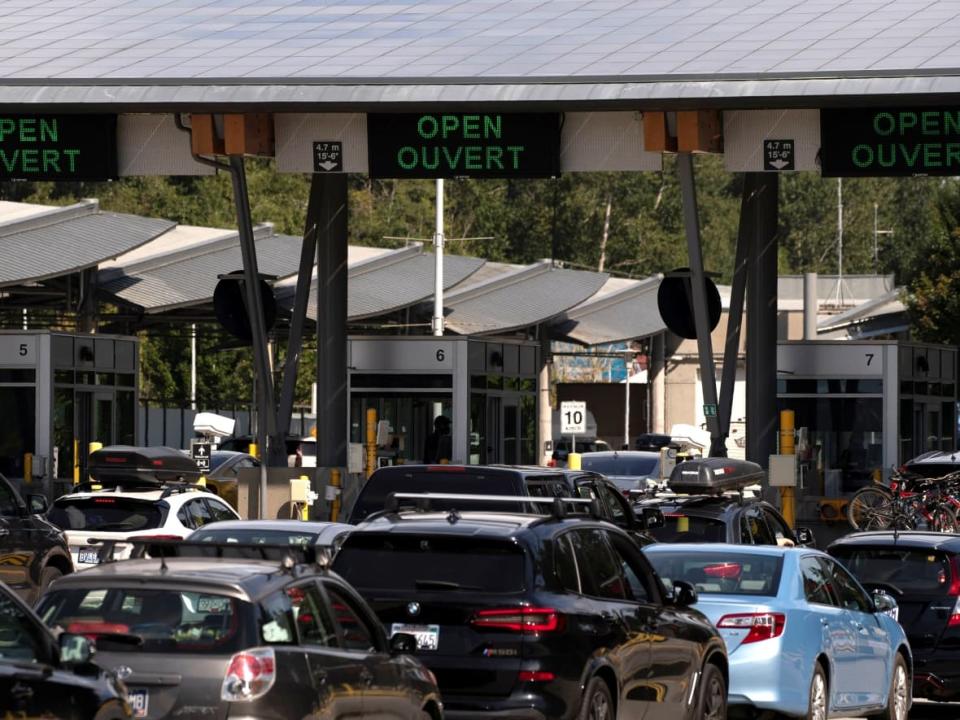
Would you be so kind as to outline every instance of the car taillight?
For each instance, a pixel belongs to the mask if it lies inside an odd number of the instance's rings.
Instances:
[[[275,654],[273,648],[252,648],[236,654],[231,658],[224,678],[221,691],[221,699],[230,702],[241,702],[250,701],[261,697],[269,691],[275,683],[276,675]]]
[[[748,613],[746,614],[733,614],[723,616],[717,623],[718,628],[727,629],[748,630],[747,635],[742,639],[741,645],[776,638],[783,634],[785,623],[785,615],[781,613]]]
[[[739,579],[741,572],[741,564],[732,562],[724,562],[708,565],[703,567],[704,574],[709,577],[724,579]]]
[[[548,671],[520,671],[518,675],[518,680],[521,682],[552,682],[555,678],[555,674]]]
[[[556,610],[547,608],[520,607],[504,609],[488,609],[478,611],[471,621],[471,625],[478,628],[511,630],[526,633],[533,633],[552,632],[561,628],[561,617]]]

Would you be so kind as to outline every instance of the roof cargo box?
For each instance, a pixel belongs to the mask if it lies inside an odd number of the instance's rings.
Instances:
[[[717,494],[741,489],[745,486],[762,483],[766,474],[761,466],[753,462],[724,458],[704,458],[680,463],[674,468],[668,483],[669,489],[676,493],[695,494]]]
[[[200,476],[200,472],[196,464],[188,455],[174,448],[161,447],[109,446],[91,453],[89,458],[88,469],[89,474],[96,482],[110,486],[124,484],[160,485],[166,482],[179,481],[196,481]]]

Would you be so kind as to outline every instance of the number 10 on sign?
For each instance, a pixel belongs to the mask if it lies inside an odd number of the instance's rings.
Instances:
[[[575,452],[575,435],[586,433],[586,403],[582,401],[565,401],[561,403],[561,435],[573,435],[571,449]]]

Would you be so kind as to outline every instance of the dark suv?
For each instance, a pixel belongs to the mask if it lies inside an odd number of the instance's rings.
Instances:
[[[133,716],[126,702],[126,689],[113,673],[105,672],[91,661],[93,653],[89,640],[81,636],[62,633],[56,638],[37,616],[0,582],[0,710],[5,718],[57,718],[61,720],[124,720]]]
[[[647,720],[676,720],[726,717],[727,660],[724,643],[705,616],[688,607],[697,600],[695,590],[685,582],[669,596],[650,565],[628,534],[611,524],[581,515],[564,516],[560,502],[553,502],[557,514],[548,516],[472,511],[387,513],[360,525],[346,540],[333,567],[365,596],[389,632],[416,635],[419,658],[436,674],[449,718],[531,720],[585,718],[643,717]]]
[[[653,537],[645,531],[662,523],[659,512],[636,513],[616,485],[599,473],[579,470],[555,469],[532,466],[430,465],[406,465],[380,468],[366,481],[351,511],[349,523],[356,524],[375,513],[383,511],[388,496],[392,493],[442,493],[513,496],[552,497],[582,497],[595,499],[602,518],[630,533],[642,545],[653,543]],[[518,510],[516,503],[507,503],[491,500],[483,509],[511,512]],[[453,509],[457,504],[456,500],[432,502],[433,509]],[[480,509],[474,503],[471,509]]]
[[[12,588],[29,604],[33,604],[50,582],[59,577],[73,572],[73,565],[64,534],[42,516],[47,510],[46,496],[40,495],[29,495],[26,503],[6,478],[0,474],[0,553],[5,559],[0,565],[0,580]]]
[[[884,590],[894,597],[898,606],[898,620],[906,632],[914,657],[914,696],[947,701],[960,700],[960,536],[933,532],[909,531],[879,531],[851,534],[831,544],[827,552],[840,560],[868,590]]]
[[[136,718],[226,718],[235,716],[265,720],[308,717],[329,720],[367,715],[412,720],[441,719],[443,709],[433,677],[420,662],[404,651],[415,649],[414,638],[402,634],[389,643],[377,618],[356,592],[334,573],[318,572],[316,566],[293,562],[287,554],[289,547],[195,544],[180,543],[178,553],[195,552],[201,556],[107,562],[60,580],[41,600],[37,609],[46,624],[97,639],[99,662],[124,677]],[[166,554],[164,542],[150,545],[150,554]],[[284,560],[263,560],[273,550],[283,553]],[[257,559],[235,557],[248,552]]]

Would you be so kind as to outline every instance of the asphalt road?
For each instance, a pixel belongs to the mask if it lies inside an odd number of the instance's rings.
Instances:
[[[909,720],[957,720],[960,716],[960,703],[934,703],[923,701],[915,701],[912,709],[909,715]]]

